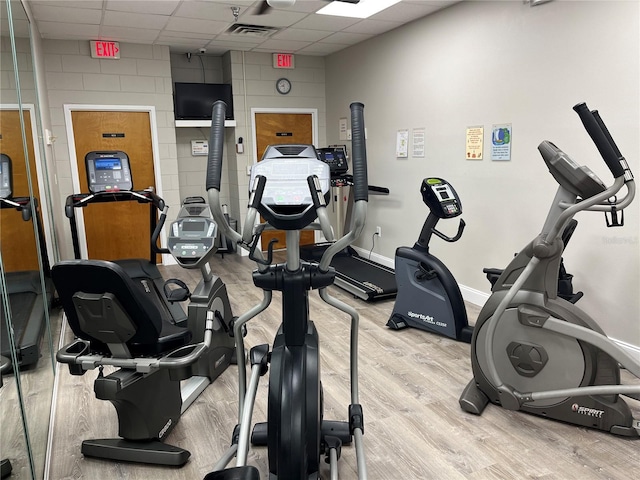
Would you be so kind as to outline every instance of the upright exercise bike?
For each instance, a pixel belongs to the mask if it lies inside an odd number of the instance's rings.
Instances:
[[[480,415],[489,402],[511,410],[518,410],[577,425],[598,429],[618,435],[637,438],[640,434],[640,419],[634,419],[628,405],[620,396],[626,396],[640,400],[640,385],[621,385],[619,364],[640,379],[640,361],[607,337],[599,325],[576,305],[558,296],[558,273],[563,249],[562,232],[575,214],[584,211],[604,211],[608,227],[623,226],[623,209],[630,205],[635,195],[635,183],[631,172],[599,114],[581,103],[574,108],[614,177],[614,183],[608,187],[586,166],[580,166],[551,142],[543,141],[538,148],[550,172],[559,186],[541,233],[518,254],[500,276],[478,318],[472,339],[471,356],[474,377],[462,393],[459,402],[462,410]],[[616,196],[625,184],[628,192],[621,198]]]
[[[363,412],[358,400],[357,369],[357,345],[358,315],[355,309],[330,296],[326,288],[334,282],[335,272],[330,266],[332,257],[355,240],[363,229],[366,216],[367,196],[367,176],[362,103],[351,104],[353,142],[355,204],[352,229],[327,249],[318,263],[301,261],[299,251],[299,231],[308,227],[321,229],[327,239],[332,240],[333,235],[326,209],[330,181],[329,166],[318,160],[316,149],[310,145],[277,145],[268,147],[261,161],[252,168],[250,201],[242,235],[228,228],[225,223],[219,197],[224,131],[225,104],[220,101],[214,103],[207,177],[207,190],[214,217],[223,228],[226,236],[249,250],[258,267],[253,276],[255,285],[264,291],[263,301],[238,318],[234,325],[239,375],[239,418],[231,447],[206,478],[210,480],[246,480],[259,478],[257,468],[246,465],[252,415],[259,378],[270,367],[267,423],[255,425],[251,439],[254,445],[266,445],[268,450],[269,479],[315,480],[319,478],[321,455],[326,454],[333,478],[337,478],[337,462],[343,445],[355,441],[359,478],[366,478],[363,445]],[[319,338],[315,325],[309,318],[308,291],[319,288],[320,297],[329,304],[351,316],[351,402],[348,422],[330,421],[323,418],[322,389],[320,378]],[[274,290],[282,292],[282,322],[270,352],[267,344],[250,349],[251,375],[248,388],[246,384],[245,353],[241,332],[242,326],[269,306]],[[258,213],[274,228],[286,230],[286,263],[272,265],[272,243],[265,256],[256,247],[265,223],[255,228],[255,220]],[[225,468],[235,455],[237,459],[236,468]]]
[[[450,238],[435,228],[439,220],[459,217],[462,213],[462,205],[460,199],[452,185],[445,180],[433,177],[424,179],[420,189],[424,203],[429,207],[430,212],[422,228],[418,240],[412,248],[400,247],[396,250],[395,263],[396,279],[398,286],[398,293],[392,314],[387,323],[388,327],[396,330],[411,327],[443,335],[447,337],[469,343],[472,336],[473,328],[469,326],[463,298],[459,286],[450,270],[436,257],[429,252],[429,243],[433,234],[448,242],[455,242],[460,239],[465,227],[465,221],[460,219],[457,234]]]

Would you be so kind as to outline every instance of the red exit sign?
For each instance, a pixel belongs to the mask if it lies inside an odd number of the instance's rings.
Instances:
[[[120,50],[118,42],[108,41],[90,41],[90,45],[91,55],[92,58],[113,59],[120,59]]]
[[[273,67],[277,68],[294,69],[294,55],[285,53],[273,53]]]

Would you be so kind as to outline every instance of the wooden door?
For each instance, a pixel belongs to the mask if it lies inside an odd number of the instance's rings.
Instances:
[[[258,162],[262,159],[264,152],[269,145],[284,144],[313,144],[313,123],[311,114],[265,113],[256,113],[255,117],[256,131],[256,145]],[[261,239],[262,250],[265,251],[271,239],[275,238],[279,241],[274,246],[274,250],[286,249],[286,236],[284,231],[278,230],[270,230],[263,233]],[[300,232],[300,245],[313,244],[315,236],[314,231],[309,230]]]
[[[33,270],[38,270],[37,246],[32,222],[23,222],[21,213],[13,209],[1,209],[0,214],[0,242],[4,267],[7,272]],[[0,115],[0,152],[8,156],[12,161],[13,197],[28,197],[29,193],[26,164],[23,145],[23,140],[19,114],[19,110],[1,110]],[[34,195],[37,191],[38,180],[35,159],[34,147],[31,134],[32,130],[30,111],[23,110],[29,166]]]
[[[142,190],[155,185],[150,119],[149,112],[93,111],[72,111],[72,118],[74,138],[81,193],[88,193],[85,159],[86,154],[93,151],[121,150],[128,154],[134,190]],[[149,204],[141,204],[135,201],[124,202],[96,203],[89,205],[83,209],[88,258],[110,260],[129,258],[150,258],[150,235]]]

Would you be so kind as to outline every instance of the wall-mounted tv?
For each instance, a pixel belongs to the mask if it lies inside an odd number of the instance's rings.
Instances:
[[[232,89],[230,84],[185,83],[179,82],[174,82],[174,96],[175,118],[178,120],[210,120],[211,118],[213,103],[218,100],[223,100],[227,105],[226,114],[225,119],[230,120],[234,119]]]

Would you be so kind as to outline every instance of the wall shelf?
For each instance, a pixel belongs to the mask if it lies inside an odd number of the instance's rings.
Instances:
[[[175,120],[175,127],[211,127],[211,120]],[[237,124],[235,120],[225,120],[225,127],[236,127]]]

